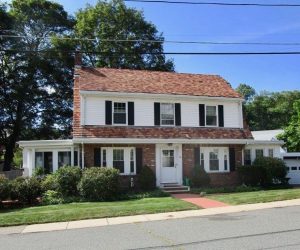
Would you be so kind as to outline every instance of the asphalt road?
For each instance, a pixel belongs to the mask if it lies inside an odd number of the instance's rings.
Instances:
[[[24,234],[0,235],[0,249],[6,250],[31,249],[29,250],[54,249],[78,249],[82,250],[91,249],[206,249],[300,249],[300,206],[278,208],[231,214],[160,221],[121,225],[114,225],[102,227],[70,230],[40,233]]]

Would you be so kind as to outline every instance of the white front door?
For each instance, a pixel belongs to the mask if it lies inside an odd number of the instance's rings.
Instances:
[[[165,148],[161,149],[161,183],[176,183],[177,181],[177,165],[176,158],[177,158],[175,154],[176,153],[174,148]]]

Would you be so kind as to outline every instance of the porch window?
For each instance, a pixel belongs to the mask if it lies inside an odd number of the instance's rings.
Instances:
[[[228,157],[226,153],[224,155],[224,170],[227,171],[228,169]]]
[[[106,167],[107,165],[107,156],[106,149],[102,149],[102,158],[101,156],[102,161],[101,165],[102,167]]]
[[[219,158],[218,153],[219,155],[219,151],[218,149],[214,149],[210,152],[209,153],[209,167],[210,171],[219,171]]]
[[[171,126],[175,124],[175,105],[171,103],[161,103],[160,106],[161,121],[161,125]]]
[[[113,167],[119,170],[121,172],[119,173],[124,173],[124,149],[113,149]]]
[[[206,126],[217,126],[217,107],[215,106],[206,106]]]
[[[124,124],[128,123],[125,121],[127,120],[126,117],[126,103],[124,102],[114,102],[113,113],[113,123],[116,124]]]
[[[263,157],[263,149],[257,149],[255,150],[256,158]]]
[[[130,172],[131,174],[135,172],[135,153],[134,149],[130,149]]]
[[[204,153],[202,152],[200,152],[200,167],[203,168],[204,168]]]
[[[251,150],[249,149],[245,149],[244,152],[244,165],[251,165]]]
[[[272,149],[268,149],[268,156],[273,158],[274,156],[274,150]]]
[[[51,152],[36,152],[35,155],[35,168],[36,168],[40,167],[44,169],[44,173],[47,174],[52,173],[53,171],[53,153]]]
[[[70,166],[71,164],[71,152],[69,151],[65,151],[63,152],[58,152],[58,166],[59,168],[63,166]]]

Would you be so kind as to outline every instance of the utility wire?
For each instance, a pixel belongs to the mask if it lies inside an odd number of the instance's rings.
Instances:
[[[122,42],[128,43],[132,42],[149,43],[162,43],[183,44],[194,44],[213,45],[258,45],[279,46],[300,46],[300,42],[225,42],[203,41],[193,41],[171,40],[151,40],[129,39],[103,39],[83,38],[79,38],[59,37],[55,37],[56,39],[63,40],[89,41],[113,42],[123,43]],[[10,35],[0,35],[0,37],[7,38],[25,38],[28,36]],[[34,38],[47,39],[51,39],[51,37],[36,37]]]
[[[133,2],[150,3],[154,3],[173,4],[179,4],[198,5],[206,5],[225,6],[242,6],[265,7],[300,7],[300,4],[288,4],[284,3],[280,4],[273,3],[267,4],[269,3],[241,3],[221,2],[205,2],[185,1],[179,1],[159,0],[123,0],[126,2]]]
[[[268,51],[266,52],[152,52],[138,53],[136,54],[132,53],[122,54],[125,56],[146,55],[221,55],[219,56],[226,55],[300,55],[300,51]],[[86,51],[64,50],[22,50],[4,49],[0,49],[0,52],[7,52],[28,53],[56,53],[60,52],[65,53],[77,53],[75,52],[83,53],[92,54],[109,55],[113,55],[117,53],[106,52],[90,51]]]

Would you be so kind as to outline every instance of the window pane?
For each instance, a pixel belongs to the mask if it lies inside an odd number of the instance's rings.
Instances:
[[[130,151],[130,173],[134,173],[135,171],[135,166],[134,155],[134,151],[132,148]]]
[[[224,156],[224,170],[228,170],[228,163],[227,158],[228,158],[226,153]]]
[[[261,157],[263,157],[263,150],[261,149],[256,149],[255,153],[256,151],[256,158]]]
[[[102,167],[106,167],[107,165],[107,163],[106,160],[107,162],[106,157],[106,151],[104,148],[102,151]]]
[[[67,166],[71,165],[71,152],[58,152],[58,167],[66,166],[67,164]]]
[[[175,167],[174,164],[174,150],[162,150],[162,166],[165,167]]]
[[[273,157],[273,149],[269,149],[268,152],[269,157]]]
[[[44,170],[45,174],[48,174],[53,172],[53,156],[52,152],[44,152]]]
[[[78,166],[78,151],[74,151],[74,166]]]
[[[213,171],[217,171],[219,170],[219,166],[218,151],[216,148],[215,150],[214,150],[209,153],[210,165],[210,170]]]
[[[42,167],[42,168],[44,167],[43,160],[43,152],[36,152],[35,155],[35,168]]]
[[[113,152],[113,167],[119,170],[121,172],[119,173],[124,173],[124,150],[122,149],[114,149]]]
[[[114,105],[113,117],[115,125],[116,124],[126,124],[126,103],[119,103],[115,102]]]
[[[216,126],[217,124],[217,119],[216,106],[206,106],[206,125],[211,126]]]
[[[161,106],[161,111],[160,109],[161,115],[161,124],[164,125],[174,125],[174,116],[175,118],[174,104],[165,103],[161,103],[160,108]]]
[[[251,150],[249,149],[245,149],[244,152],[244,164],[247,165],[251,165]]]

